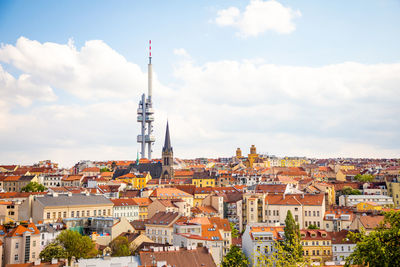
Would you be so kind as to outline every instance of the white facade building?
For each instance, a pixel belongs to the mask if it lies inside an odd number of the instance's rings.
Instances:
[[[363,202],[373,202],[377,204],[382,206],[389,205],[394,205],[393,198],[388,196],[382,195],[341,195],[339,198],[339,206],[346,206],[351,207]]]

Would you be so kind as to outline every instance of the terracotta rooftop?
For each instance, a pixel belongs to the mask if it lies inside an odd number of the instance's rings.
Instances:
[[[281,194],[270,194],[265,197],[265,200],[266,204],[273,205],[296,205],[317,206],[321,206],[323,202],[324,198],[324,194],[285,194],[287,195]]]
[[[152,203],[152,200],[148,198],[135,198],[133,199],[137,204],[139,206],[147,206]]]
[[[193,196],[183,191],[176,188],[158,188],[154,190],[150,196],[152,197],[163,198],[174,198],[187,197],[191,197]]]
[[[175,212],[158,212],[152,216],[146,223],[146,224],[159,225],[169,225],[179,218],[179,213]]]
[[[139,255],[140,255],[140,260],[143,266],[151,266],[153,260],[152,256],[157,261],[166,261],[169,266],[181,267],[194,266],[212,267],[216,267],[212,257],[207,248],[203,247],[199,247],[192,250],[181,248],[177,251],[162,251],[158,252],[150,251],[141,251]]]
[[[12,230],[7,234],[7,238],[8,237],[22,236],[25,232],[29,232],[33,235],[41,234],[40,233],[40,232],[35,225],[36,224],[31,223],[26,226],[26,227],[22,225],[19,225]]]
[[[114,204],[114,206],[132,206],[136,205],[137,207],[137,203],[134,199],[130,199],[128,198],[126,199],[111,199],[111,200]]]
[[[300,230],[301,238],[301,240],[330,240],[332,239],[330,234],[332,233],[324,230]]]
[[[362,224],[365,229],[374,229],[379,226],[380,222],[381,222],[384,220],[384,216],[369,216],[365,215],[367,216],[361,216],[360,219],[361,224]]]

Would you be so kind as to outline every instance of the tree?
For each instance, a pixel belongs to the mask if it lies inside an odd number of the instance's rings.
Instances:
[[[87,236],[83,236],[79,233],[75,231],[71,230],[63,230],[56,239],[56,243],[57,242],[63,247],[65,251],[65,256],[70,264],[73,256],[77,259],[82,258],[87,258],[89,253],[94,249],[94,244],[92,240]]]
[[[315,225],[314,224],[310,224],[308,227],[308,229],[318,229],[320,228]]]
[[[106,167],[104,167],[100,169],[100,172],[109,172],[112,170],[110,170]]]
[[[356,175],[355,175],[354,179],[361,182],[372,182],[374,180],[374,176],[370,174],[366,174],[360,175],[362,174],[358,174]]]
[[[235,228],[235,224],[231,222],[230,221],[231,233],[232,238],[237,238],[239,235],[239,231]]]
[[[42,192],[46,190],[46,187],[41,184],[40,184],[36,182],[31,182],[29,183],[21,189],[21,192]]]
[[[361,195],[361,193],[358,189],[354,189],[348,186],[344,186],[342,190],[342,194],[345,195]]]
[[[384,221],[373,231],[366,235],[364,231],[357,233],[349,232],[348,236],[352,241],[357,242],[354,252],[346,259],[346,266],[354,264],[372,267],[381,266],[385,267],[394,266],[400,266],[400,211],[391,211],[384,213]]]
[[[55,242],[49,244],[40,252],[39,257],[45,262],[49,262],[53,259],[56,259],[65,258],[66,255],[63,247]]]
[[[294,219],[290,210],[289,210],[286,217],[285,222],[284,235],[285,233],[285,239],[283,243],[283,248],[288,254],[292,255],[295,260],[299,261],[303,259],[303,250],[302,246],[300,242],[300,233],[299,226]]]
[[[263,264],[260,266],[271,267],[287,267],[287,266],[291,267],[310,266],[312,261],[303,257],[299,258],[293,254],[289,253],[285,247],[289,247],[289,250],[296,250],[297,246],[300,245],[300,240],[294,239],[294,243],[290,244],[284,244],[279,241],[275,241],[273,251],[269,257],[265,256],[261,262]]]
[[[248,259],[241,249],[235,245],[232,245],[229,251],[225,257],[223,258],[222,263],[221,262],[222,267],[246,267],[250,264]]]
[[[110,245],[112,252],[112,256],[119,257],[123,256],[127,256],[131,255],[131,253],[129,249],[129,242],[127,238],[128,237],[119,236],[113,240]]]

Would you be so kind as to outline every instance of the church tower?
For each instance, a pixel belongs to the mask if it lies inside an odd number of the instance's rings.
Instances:
[[[168,178],[172,178],[174,176],[173,163],[173,149],[171,145],[169,129],[169,125],[167,121],[165,140],[164,145],[162,151],[162,171],[161,178],[168,179]]]

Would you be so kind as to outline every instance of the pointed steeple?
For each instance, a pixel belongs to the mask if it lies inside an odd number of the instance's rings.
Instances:
[[[166,132],[164,145],[163,150],[163,152],[172,152],[171,141],[170,142],[169,126],[168,122],[167,120]]]

